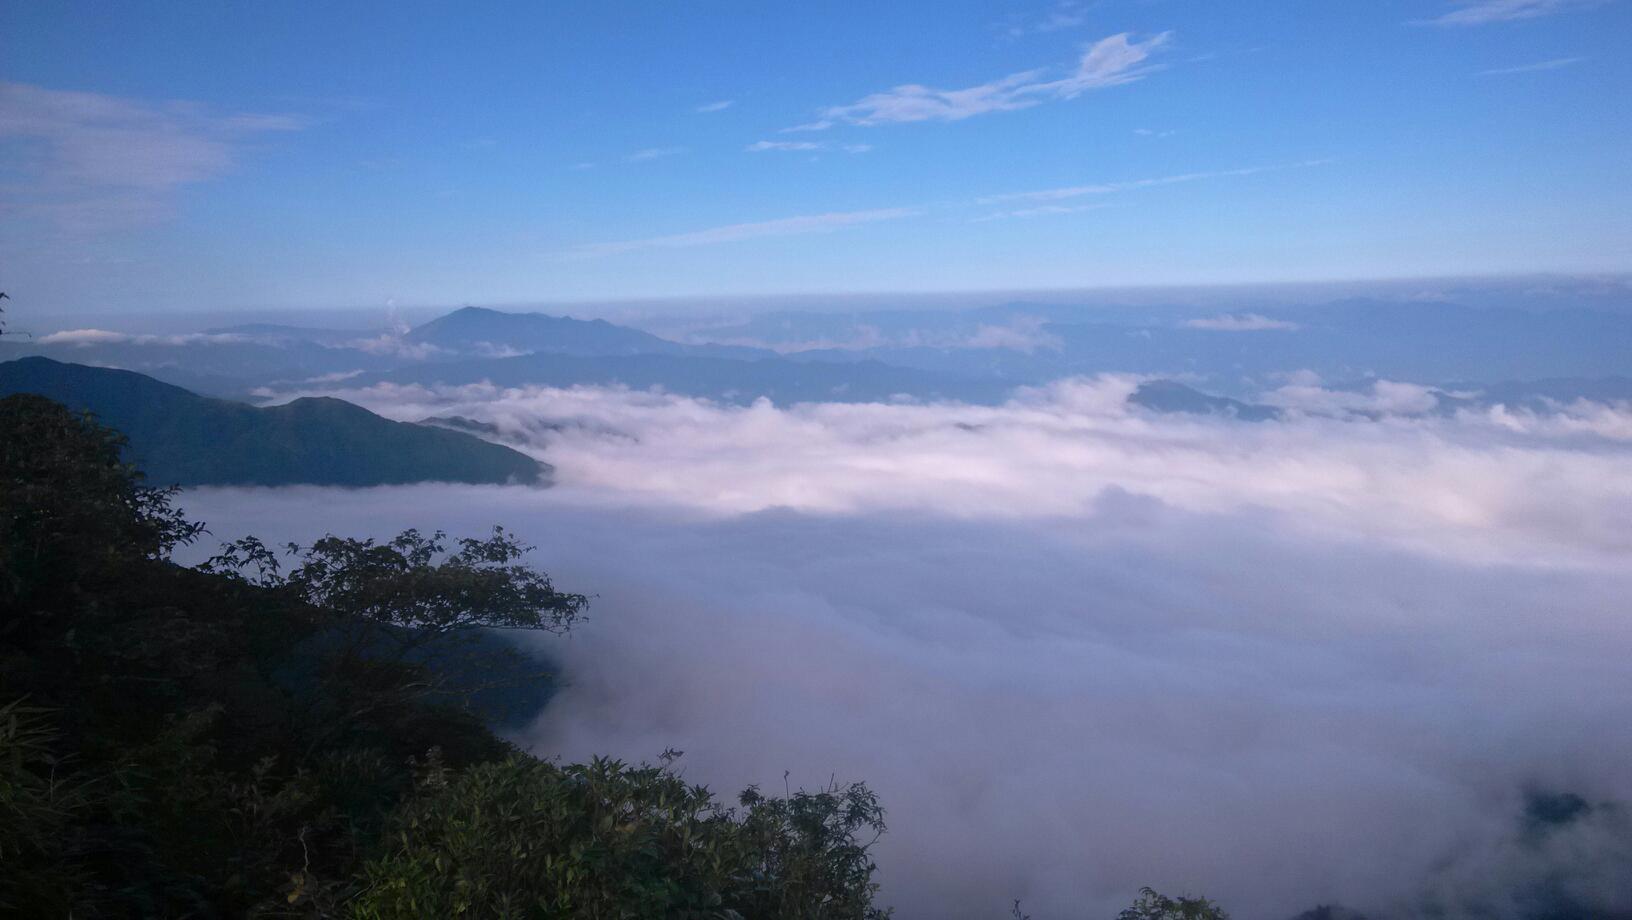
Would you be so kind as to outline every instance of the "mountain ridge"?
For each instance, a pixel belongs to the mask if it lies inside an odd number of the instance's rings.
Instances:
[[[0,363],[0,395],[35,393],[92,414],[127,436],[126,460],[146,470],[154,482],[185,485],[328,485],[360,487],[433,481],[484,484],[547,484],[553,468],[517,451],[462,432],[385,419],[361,407],[333,397],[304,397],[279,406],[261,407],[209,397],[130,371],[58,362],[41,356]]]
[[[745,359],[776,356],[774,351],[744,346],[680,343],[639,329],[599,319],[586,320],[540,312],[510,312],[467,306],[414,327],[404,337],[404,342],[468,354],[507,348],[516,353],[570,354],[577,356],[626,356],[653,354]]]

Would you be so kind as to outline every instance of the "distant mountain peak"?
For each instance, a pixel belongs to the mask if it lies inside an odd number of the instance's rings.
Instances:
[[[454,353],[492,356],[493,352],[556,354],[599,357],[649,354],[744,358],[770,356],[773,352],[735,346],[693,345],[671,341],[645,331],[615,324],[603,319],[582,319],[539,312],[508,312],[479,307],[463,307],[415,327],[404,337],[411,343],[429,345]]]
[[[1208,394],[1172,379],[1155,379],[1141,383],[1128,399],[1129,403],[1157,412],[1166,413],[1220,415],[1253,422],[1270,421],[1280,417],[1280,410],[1273,407],[1251,404],[1230,398]]]

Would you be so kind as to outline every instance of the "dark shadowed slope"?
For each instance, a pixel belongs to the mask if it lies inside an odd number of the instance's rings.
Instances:
[[[307,398],[267,409],[204,397],[133,372],[71,364],[33,357],[0,364],[0,394],[35,393],[95,414],[101,422],[129,436],[126,459],[148,472],[152,482],[191,485],[268,485],[305,484],[364,486],[430,481],[539,484],[547,481],[551,468],[523,454],[464,433],[388,420],[350,403],[330,398]]]

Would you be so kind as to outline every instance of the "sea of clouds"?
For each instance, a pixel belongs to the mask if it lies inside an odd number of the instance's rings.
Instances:
[[[1023,391],[1007,406],[896,404],[731,407],[659,393],[611,389],[375,388],[335,392],[397,419],[457,416],[495,424],[505,440],[556,465],[555,488],[424,486],[372,489],[204,489],[184,501],[217,535],[305,541],[324,532],[383,535],[411,526],[477,534],[500,522],[538,546],[535,559],[563,588],[595,594],[590,620],[564,640],[544,640],[568,685],[518,739],[544,756],[649,758],[678,747],[687,776],[728,794],[752,782],[773,790],[861,779],[877,789],[890,813],[890,830],[877,847],[884,898],[906,917],[1004,917],[1014,898],[1036,919],[1113,916],[1142,885],[1211,895],[1241,917],[1285,918],[1321,902],[1402,914],[1435,899],[1451,910],[1516,911],[1511,893],[1543,878],[1606,909],[1632,910],[1632,839],[1624,814],[1604,809],[1540,842],[1516,833],[1527,789],[1569,790],[1593,802],[1632,800],[1632,407],[1579,405],[1539,414],[1496,408],[1435,417],[1370,408],[1368,418],[1297,412],[1325,392],[1306,379],[1279,423],[1148,414],[1125,403],[1137,379],[1109,376]],[[1413,402],[1386,387],[1372,393],[1385,404]]]

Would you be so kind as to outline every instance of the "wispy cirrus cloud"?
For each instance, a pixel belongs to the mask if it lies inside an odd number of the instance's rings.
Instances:
[[[995,212],[969,219],[971,223],[980,223],[1000,220],[1017,219],[1026,219],[1062,215],[1102,209],[1108,206],[1102,203],[1085,205],[1042,205],[1026,208]]]
[[[856,154],[868,152],[873,149],[871,144],[831,144],[823,142],[803,141],[776,141],[762,140],[746,146],[745,151],[753,153],[770,152],[812,152],[835,151]]]
[[[1566,57],[1510,67],[1490,69],[1480,71],[1475,75],[1482,76],[1495,76],[1538,72],[1558,69],[1570,66],[1588,60],[1584,57]]]
[[[1046,79],[1046,68],[1019,72],[980,85],[956,90],[944,90],[917,84],[907,84],[865,97],[851,104],[824,108],[816,121],[794,126],[784,131],[820,131],[842,124],[863,126],[930,121],[957,121],[984,114],[1029,108],[1048,101],[1073,99],[1088,91],[1135,82],[1158,68],[1149,59],[1170,40],[1172,32],[1163,32],[1142,41],[1134,41],[1127,32],[1109,36],[1088,47],[1071,73],[1056,79]]]
[[[826,149],[826,145],[821,143],[808,141],[768,141],[762,140],[749,145],[744,149],[748,152],[762,152],[773,151],[788,152],[817,151]]]
[[[680,155],[688,152],[688,148],[675,146],[676,147],[659,147],[647,148],[630,153],[623,158],[627,162],[643,162]]]
[[[1268,172],[1324,165],[1335,161],[1328,158],[1285,164],[1187,173],[1168,176],[1116,182],[1064,187],[988,196],[976,200],[978,204],[991,204],[1014,201],[1056,201],[1094,195],[1103,195],[1142,188],[1185,183],[1210,179],[1248,176]]]
[[[706,114],[720,112],[730,107],[735,104],[735,100],[721,100],[697,106],[694,110],[697,113]]]
[[[1436,17],[1415,21],[1416,24],[1444,26],[1474,26],[1502,22],[1540,18],[1573,9],[1585,8],[1599,5],[1605,0],[1454,0],[1457,8]]]
[[[179,188],[219,178],[233,170],[239,148],[257,135],[303,130],[310,123],[297,115],[264,113],[215,113],[196,103],[176,101],[153,102],[89,92],[57,90],[29,84],[0,81],[0,139],[18,143],[12,169],[25,181],[0,187],[0,201],[10,210],[40,218],[70,232],[94,232],[148,223],[169,214]]]
[[[1086,23],[1088,19],[1086,4],[1078,0],[1062,0],[1042,14],[1034,16],[1016,16],[1008,19],[1003,27],[1004,34],[1011,38],[1018,38],[1030,34],[1049,33],[1078,27]]]
[[[573,260],[602,257],[643,250],[688,247],[768,237],[827,232],[851,225],[922,216],[930,206],[923,206],[826,213],[728,225],[679,234],[580,245],[559,252],[556,257]],[[1146,179],[994,195],[968,201],[941,205],[954,208],[1023,201],[1028,205],[968,219],[970,223],[1061,215],[1106,207],[1104,203],[1062,204],[1058,202],[1091,195],[1102,195],[1141,188],[1315,166],[1335,161],[1329,158],[1276,165],[1192,173]],[[804,151],[835,148],[813,142],[759,142],[773,146],[752,145],[746,149]]]
[[[683,248],[764,238],[830,232],[846,227],[916,216],[921,212],[915,208],[888,208],[797,216],[764,221],[732,224],[679,234],[581,245],[560,253],[560,258],[581,259],[602,257],[649,249]]]

